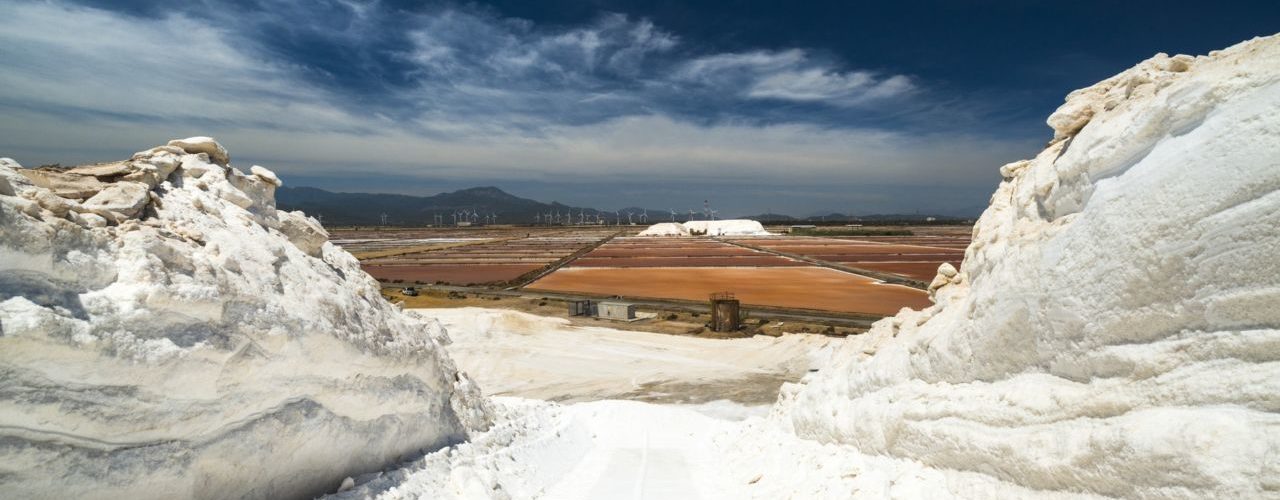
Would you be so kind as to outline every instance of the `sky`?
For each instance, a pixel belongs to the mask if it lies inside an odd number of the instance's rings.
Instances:
[[[999,180],[998,166],[1034,155],[1052,135],[1044,121],[1069,91],[1090,85],[1159,52],[1198,54],[1280,31],[1280,2],[1044,2],[1040,1],[846,2],[523,0],[472,3],[344,0],[60,1],[8,0],[0,4],[0,153],[28,166],[114,160],[181,136],[212,135],[231,151],[234,166],[262,165],[277,172],[287,184],[345,191],[427,195],[474,186],[497,186],[521,197],[608,209],[636,206],[684,211],[708,201],[723,214],[788,213],[974,213],[984,206]]]

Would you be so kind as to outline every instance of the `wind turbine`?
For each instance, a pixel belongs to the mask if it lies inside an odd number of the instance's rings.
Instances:
[[[671,222],[675,222],[676,215],[676,211],[673,209],[669,209],[671,218]]]
[[[687,221],[693,221],[694,219],[694,210],[690,209],[688,212],[688,217]]]
[[[621,225],[620,218],[620,211],[615,211],[615,225]]]
[[[719,212],[715,210],[711,210],[710,213],[710,220],[714,221],[715,219],[716,221],[716,216]]]
[[[387,220],[388,216],[386,213],[382,213],[380,216],[382,226],[386,226],[387,224]]]
[[[640,213],[640,219],[641,223],[646,224],[647,224],[647,208]]]
[[[628,223],[629,225],[633,225],[634,224],[632,218],[634,214],[632,211],[628,211]]]

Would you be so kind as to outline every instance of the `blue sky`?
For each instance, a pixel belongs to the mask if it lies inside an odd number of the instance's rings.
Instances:
[[[631,206],[686,209],[708,198],[725,213],[848,211],[860,212],[957,211],[985,205],[1001,164],[1033,155],[1051,135],[1042,122],[1068,92],[1116,73],[1157,52],[1199,54],[1280,29],[1280,6],[1274,2],[908,2],[707,2],[509,1],[489,3],[207,0],[202,2],[5,2],[0,8],[0,153],[28,165],[116,159],[174,137],[212,134],[225,144],[242,169],[256,163],[278,171],[287,183],[335,190],[426,194],[478,185],[496,185],[521,196],[603,208]]]

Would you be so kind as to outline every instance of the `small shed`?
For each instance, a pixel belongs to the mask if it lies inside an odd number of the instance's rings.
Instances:
[[[619,320],[631,320],[636,319],[636,305],[624,302],[598,302],[598,317],[606,319]]]
[[[569,316],[596,316],[596,304],[592,301],[586,300],[569,301]]]
[[[712,330],[718,332],[726,332],[737,331],[740,327],[740,303],[731,292],[718,292],[710,295],[711,315],[711,322]]]

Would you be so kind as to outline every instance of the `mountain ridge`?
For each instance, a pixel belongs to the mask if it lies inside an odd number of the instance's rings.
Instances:
[[[495,186],[480,186],[428,196],[354,192],[336,192],[307,186],[291,187],[286,186],[278,189],[276,193],[278,207],[285,210],[300,210],[334,225],[366,225],[383,223],[382,216],[386,213],[386,224],[398,226],[436,224],[438,216],[440,224],[453,224],[455,215],[463,212],[474,213],[477,219],[489,222],[496,216],[496,222],[523,224],[540,222],[544,214],[582,213],[583,216],[610,213],[587,207],[574,207],[555,202],[546,203],[513,195]]]
[[[527,224],[544,223],[549,214],[552,220],[592,223],[601,219],[607,224],[616,224],[619,219],[625,223],[648,224],[671,221],[673,217],[670,210],[647,209],[633,206],[616,210],[571,206],[555,201],[543,202],[514,195],[496,186],[486,185],[426,196],[380,193],[340,192],[305,186],[278,188],[276,192],[277,207],[286,210],[301,210],[329,225],[373,225],[414,226],[438,224],[453,225],[456,214],[466,213],[475,222],[507,224]],[[940,214],[890,214],[850,215],[835,213],[805,217],[798,217],[777,213],[738,217],[766,222],[907,221],[953,221],[967,218]],[[676,223],[690,220],[689,213],[677,211],[674,216]],[[693,219],[703,219],[702,213],[694,212]]]

